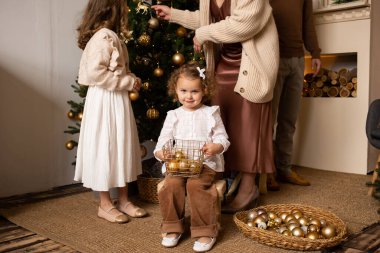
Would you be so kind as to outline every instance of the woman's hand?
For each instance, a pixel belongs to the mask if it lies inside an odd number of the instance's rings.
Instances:
[[[171,8],[165,5],[154,5],[150,7],[156,12],[157,17],[164,20],[168,20],[168,22],[171,18]]]
[[[199,42],[197,38],[194,36],[193,41],[194,47],[194,51],[198,53],[201,52],[202,48],[202,46]]]
[[[206,156],[207,157],[213,156],[222,152],[224,148],[223,145],[222,145],[218,143],[206,143],[202,148],[202,150]]]
[[[321,60],[319,59],[312,59],[311,64],[312,69],[314,73],[313,77],[314,76],[315,77],[318,73],[320,70],[321,64]]]

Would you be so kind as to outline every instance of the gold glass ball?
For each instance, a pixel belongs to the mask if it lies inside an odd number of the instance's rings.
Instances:
[[[148,34],[144,33],[138,38],[138,43],[141,45],[146,46],[150,44],[151,40],[150,36]]]
[[[319,229],[321,226],[320,220],[316,219],[311,219],[309,223],[310,224],[316,225]]]
[[[200,173],[202,168],[199,162],[195,161],[191,161],[193,162],[190,162],[189,167],[190,167],[190,171],[195,174],[196,174]]]
[[[276,217],[274,220],[276,226],[278,226],[282,223],[282,219],[280,217]]]
[[[247,215],[247,219],[251,221],[255,219],[258,215],[258,213],[256,211],[252,210],[250,211],[249,211]]]
[[[144,158],[147,154],[147,149],[144,145],[140,145],[141,158]]]
[[[67,117],[70,119],[74,119],[75,117],[75,113],[74,112],[70,110],[67,114]]]
[[[319,227],[313,224],[312,224],[308,226],[308,232],[319,232]]]
[[[336,234],[335,227],[330,225],[327,226],[323,228],[322,227],[321,234],[322,234],[324,238],[329,239],[335,236]]]
[[[76,117],[77,117],[77,120],[81,121],[83,117],[83,112],[79,112]]]
[[[286,227],[290,230],[288,231],[294,231],[292,230],[298,227],[299,229],[299,225],[298,225],[294,223],[290,224]]]
[[[255,227],[255,225],[252,220],[249,220],[247,223],[248,226],[251,227]]]
[[[175,53],[172,57],[172,60],[174,64],[178,65],[182,65],[185,61],[185,57],[180,53],[179,52]]]
[[[259,222],[258,224],[257,222],[257,227],[261,229],[265,229],[264,230],[267,228],[267,224],[264,222]]]
[[[285,212],[282,212],[282,214],[281,212],[279,216],[282,220],[283,221],[285,222],[286,218],[289,213]]]
[[[168,171],[171,172],[178,172],[179,168],[179,164],[178,162],[174,160],[175,161],[172,161],[168,162],[167,167],[168,167]]]
[[[162,68],[158,67],[155,69],[154,68],[154,73],[153,71],[154,76],[159,77],[163,76],[164,72]]]
[[[269,219],[267,213],[263,213],[258,216],[261,216],[263,218],[264,222],[268,222]]]
[[[147,81],[142,84],[142,88],[145,90],[148,90],[149,89],[151,84]]]
[[[293,236],[300,237],[304,237],[304,233],[302,229],[303,228],[297,227],[292,230],[291,231]]]
[[[325,227],[327,224],[326,220],[322,219],[320,220],[321,226],[321,227]]]
[[[146,114],[149,119],[155,119],[159,118],[159,112],[158,110],[154,108],[149,108],[151,109],[148,109]]]
[[[188,170],[189,168],[189,161],[185,159],[181,160],[179,162],[179,168],[182,170]]]
[[[130,91],[129,93],[129,97],[131,101],[136,101],[139,97],[139,93],[136,91]]]
[[[298,220],[298,222],[302,225],[308,225],[308,220],[306,218],[302,217],[301,216]]]
[[[185,157],[182,151],[181,150],[177,150],[176,152],[175,150],[175,157],[178,161],[179,160]]]
[[[264,222],[264,220],[260,215],[258,216],[253,220],[254,224],[256,224],[256,225],[261,222]]]
[[[259,215],[260,215],[267,212],[266,211],[266,210],[261,208],[259,209],[257,209],[258,216]]]
[[[156,18],[153,17],[148,20],[148,24],[150,28],[154,29],[158,28],[159,24],[159,20]]]
[[[311,232],[307,233],[305,237],[309,239],[315,240],[319,238],[319,234],[318,233],[314,231],[315,232]]]
[[[290,220],[295,219],[294,215],[292,214],[290,214],[286,216],[285,221],[285,222],[289,222]]]
[[[297,219],[301,218],[303,215],[301,212],[295,212],[297,213],[293,213],[294,217]]]
[[[284,230],[282,233],[283,235],[288,236],[292,236],[292,232],[288,230]]]
[[[66,143],[65,145],[66,149],[71,150],[73,149],[75,145],[73,141],[71,140],[67,142]]]
[[[278,216],[273,212],[270,211],[268,212],[267,213],[269,219],[273,220]]]
[[[183,27],[182,26],[180,27],[176,30],[176,34],[178,37],[182,37],[186,36],[187,32],[187,30]]]

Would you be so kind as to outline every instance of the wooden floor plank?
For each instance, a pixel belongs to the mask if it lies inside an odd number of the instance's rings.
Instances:
[[[63,252],[64,250],[65,245],[55,242],[51,240],[47,240],[27,247],[25,247],[21,249],[11,251],[12,253],[31,252],[35,253],[50,252]]]
[[[36,234],[23,228],[17,228],[12,230],[4,232],[0,234],[0,243],[4,243],[10,241],[19,239],[33,235],[35,235]]]
[[[20,239],[9,241],[0,245],[0,252],[9,252],[9,251],[21,249],[26,247],[32,245],[45,241],[50,240],[45,237],[44,237],[37,235],[32,235],[32,236],[20,238]]]

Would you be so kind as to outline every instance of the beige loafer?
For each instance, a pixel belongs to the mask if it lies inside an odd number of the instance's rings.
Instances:
[[[109,208],[111,209],[105,210],[99,206],[98,211],[98,217],[102,218],[108,221],[115,223],[125,223],[129,221],[129,219],[127,215],[123,214],[113,214],[110,212],[114,209],[117,209],[114,207]]]
[[[122,206],[123,205],[118,205],[117,209],[131,217],[136,218],[140,218],[146,216],[147,214],[146,210],[142,208],[136,206],[131,202],[127,202],[126,204]]]

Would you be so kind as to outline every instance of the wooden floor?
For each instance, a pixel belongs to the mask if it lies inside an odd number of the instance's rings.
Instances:
[[[0,252],[68,252],[70,253],[78,251],[60,243],[39,235],[24,228],[20,227],[1,216],[0,217]],[[380,222],[378,222],[364,229],[359,233],[351,236],[340,245],[331,249],[322,250],[322,253],[380,253]],[[26,203],[36,202],[42,200],[88,191],[79,184],[56,188],[50,191],[39,193],[26,194],[24,195],[0,199],[0,208],[7,208]]]

